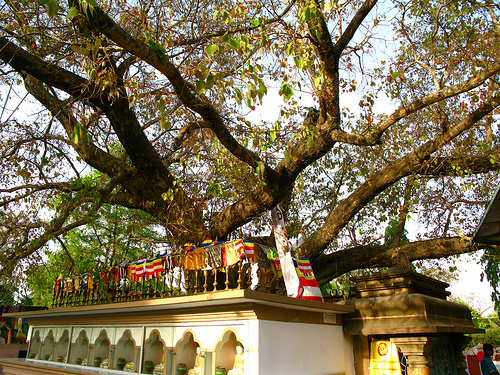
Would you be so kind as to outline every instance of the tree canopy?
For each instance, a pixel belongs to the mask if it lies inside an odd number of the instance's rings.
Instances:
[[[4,104],[0,121],[1,142],[0,261],[5,274],[44,260],[54,247],[75,240],[75,233],[87,233],[110,206],[145,211],[148,221],[163,228],[157,236],[172,246],[231,236],[255,237],[269,234],[267,214],[278,203],[287,211],[290,236],[304,239],[298,250],[310,259],[320,285],[354,269],[389,266],[394,249],[404,249],[410,260],[439,258],[475,250],[465,236],[472,233],[497,181],[500,162],[498,127],[500,52],[499,5],[491,1],[387,0],[272,0],[249,1],[231,0],[113,0],[5,0],[1,7],[0,57]],[[26,89],[31,105],[10,114],[9,95]]]

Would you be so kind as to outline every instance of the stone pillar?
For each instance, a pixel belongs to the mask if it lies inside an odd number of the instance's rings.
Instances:
[[[471,337],[467,337],[462,334],[457,334],[450,337],[454,349],[455,359],[457,366],[457,375],[468,375],[466,358],[463,353],[467,345],[472,339]]]
[[[430,367],[433,365],[430,356],[431,350],[433,346],[439,339],[438,337],[398,337],[389,339],[399,347],[405,356],[407,356],[407,375],[430,375]]]
[[[370,359],[370,342],[367,336],[357,335],[359,336],[352,336],[353,342],[354,363],[355,371],[355,375],[369,375]]]

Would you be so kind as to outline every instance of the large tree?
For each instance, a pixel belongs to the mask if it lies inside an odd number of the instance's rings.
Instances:
[[[317,0],[262,1],[150,0],[128,1],[62,0],[5,0],[1,7],[0,59],[3,84],[18,93],[21,81],[36,105],[14,113],[1,123],[1,260],[4,271],[46,249],[54,239],[64,244],[66,234],[89,223],[107,204],[145,211],[165,228],[166,238],[174,244],[224,238],[230,235],[259,236],[268,229],[262,217],[278,203],[287,209],[290,235],[305,238],[298,250],[310,258],[320,284],[354,269],[390,265],[393,250],[403,248],[411,260],[439,258],[474,250],[462,234],[471,234],[498,178],[500,150],[496,132],[500,102],[498,75],[500,68],[500,7],[490,0],[329,1]],[[392,233],[383,241],[386,227]]]

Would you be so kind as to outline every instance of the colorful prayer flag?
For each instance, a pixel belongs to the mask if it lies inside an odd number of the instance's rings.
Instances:
[[[203,247],[208,246],[213,244],[213,241],[210,239],[208,238],[204,240],[200,247]]]
[[[183,245],[183,250],[185,251],[189,251],[197,247],[196,246],[194,243],[187,243]]]
[[[128,274],[129,282],[133,282],[136,281],[136,265],[134,262],[130,262],[128,265]]]
[[[120,265],[119,270],[119,278],[120,280],[125,278],[127,274],[128,268],[128,266],[126,265]]]
[[[155,278],[157,278],[163,275],[164,271],[163,260],[163,256],[158,256],[160,257],[156,257],[153,261],[154,270],[154,274]]]
[[[257,263],[258,261],[258,249],[255,249],[257,245],[253,242],[247,241],[243,241],[244,248],[245,254],[248,260],[252,263]]]
[[[296,264],[296,268],[300,283],[300,287],[298,297],[302,299],[321,301],[323,301],[322,294],[314,274],[308,258],[302,257],[300,259],[294,260],[294,264]]]
[[[145,275],[146,279],[150,279],[154,277],[155,272],[154,271],[154,260],[152,259],[147,259],[145,262]]]
[[[184,268],[187,270],[199,270],[204,268],[205,266],[205,252],[203,248],[197,248],[187,252],[184,259]]]
[[[174,257],[172,255],[168,255],[165,257],[166,269],[167,269],[171,271],[174,269],[175,265]]]
[[[223,266],[222,255],[222,248],[223,244],[218,244],[214,245],[208,246],[204,248],[206,257],[206,261],[205,262],[206,266],[211,268],[214,269],[219,268]]]
[[[135,266],[136,276],[136,281],[140,281],[144,278],[145,274],[145,268],[144,270],[145,262],[144,260],[140,260],[135,263],[136,267]]]
[[[244,247],[242,239],[239,240],[222,244],[221,249],[222,256],[223,262],[223,266],[230,266],[236,264],[241,258],[244,254]]]

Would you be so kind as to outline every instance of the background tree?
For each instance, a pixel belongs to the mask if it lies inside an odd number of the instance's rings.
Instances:
[[[485,305],[478,297],[478,295],[473,294],[457,297],[453,296],[449,299],[453,302],[464,304],[470,309],[473,323],[476,327],[484,329],[485,333],[475,334],[471,334],[472,339],[471,346],[479,345],[481,348],[483,343],[491,343],[496,346],[500,345],[500,322],[498,318],[498,314],[495,312],[490,312],[492,307],[489,303]]]
[[[291,235],[305,237],[298,251],[310,258],[320,284],[351,270],[390,265],[392,250],[402,247],[411,260],[439,258],[474,250],[454,229],[470,234],[497,180],[500,157],[497,135],[499,98],[499,6],[488,1],[340,1],[300,0],[285,2],[147,0],[138,2],[81,0],[6,0],[1,7],[2,33],[0,44],[3,83],[12,86],[20,82],[44,110],[16,115],[1,124],[1,263],[6,274],[50,248],[51,241],[66,242],[66,235],[89,224],[108,204],[145,211],[163,226],[171,245],[239,235],[257,235],[268,229],[264,215],[279,202],[287,208]],[[384,227],[398,223],[389,243],[384,243]],[[412,231],[411,242],[402,241],[406,228]],[[100,173],[85,178],[84,167]],[[408,217],[412,218],[413,228],[407,228]],[[279,93],[284,105],[277,105]]]
[[[85,226],[77,228],[51,244],[50,250],[46,252],[47,259],[35,261],[25,268],[26,284],[31,293],[31,297],[35,305],[48,306],[52,303],[52,294],[53,282],[60,275],[71,277],[95,270],[109,269],[118,266],[121,262],[140,259],[165,250],[162,245],[165,241],[162,237],[162,231],[155,219],[143,211],[104,204],[97,215]]]

